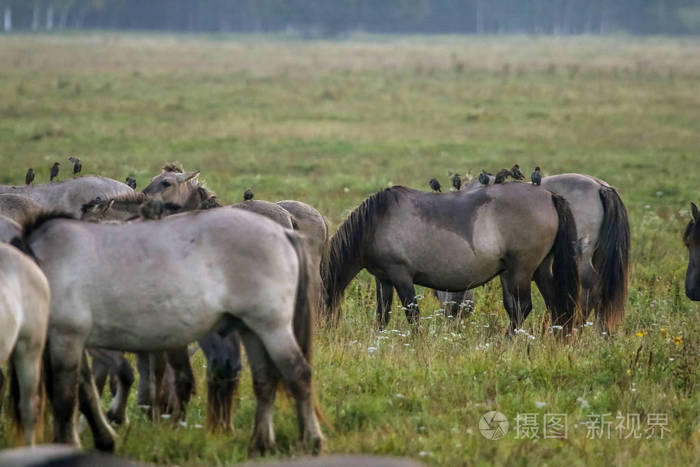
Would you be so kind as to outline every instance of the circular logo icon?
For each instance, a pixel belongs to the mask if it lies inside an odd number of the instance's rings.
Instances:
[[[508,431],[509,427],[509,423],[505,415],[497,411],[489,411],[482,416],[479,422],[479,430],[484,437],[490,440],[498,440],[504,437]]]

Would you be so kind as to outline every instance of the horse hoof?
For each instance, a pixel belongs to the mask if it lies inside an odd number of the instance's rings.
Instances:
[[[249,450],[249,457],[263,456],[267,454],[276,452],[276,445],[274,441],[259,439],[253,441]]]
[[[114,439],[104,440],[97,440],[96,438],[95,443],[95,448],[100,451],[105,452],[113,453],[114,452],[116,447],[116,443]]]
[[[121,426],[124,422],[124,417],[119,414],[112,411],[113,410],[108,410],[106,414],[105,414],[109,422],[116,424],[116,425]]]

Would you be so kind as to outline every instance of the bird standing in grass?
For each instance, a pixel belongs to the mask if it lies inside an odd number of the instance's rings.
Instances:
[[[540,186],[541,184],[542,178],[541,171],[539,166],[537,166],[531,175],[531,180],[533,185]]]
[[[518,164],[516,164],[512,167],[511,171],[511,175],[513,179],[517,180],[521,180],[526,179],[524,175],[521,171]]]
[[[437,192],[441,192],[441,186],[438,180],[434,178],[431,178],[429,181],[429,185],[433,191]]]
[[[33,168],[29,168],[26,174],[25,179],[25,183],[26,185],[30,185],[33,181],[35,177],[35,172],[34,174]]]
[[[491,174],[486,172],[487,171],[482,171],[478,178],[479,182],[484,185],[488,185],[490,182],[490,178]]]
[[[512,175],[512,173],[510,170],[503,168],[505,169],[502,169],[496,174],[494,184],[498,184],[502,183],[506,181],[507,177]]]
[[[254,198],[254,194],[252,190],[253,189],[248,188],[244,193],[244,201],[252,200]]]
[[[69,157],[68,160],[74,164],[73,167],[73,175],[77,175],[81,172],[82,168],[82,165],[80,159],[76,157]]]
[[[127,186],[128,186],[133,189],[136,189],[137,184],[135,179],[129,176],[127,176],[125,181],[126,181]]]
[[[453,187],[458,191],[461,189],[462,181],[460,176],[457,172],[452,177],[451,179]]]
[[[58,175],[60,167],[60,163],[59,162],[55,162],[51,168],[50,173],[50,181],[53,181]]]

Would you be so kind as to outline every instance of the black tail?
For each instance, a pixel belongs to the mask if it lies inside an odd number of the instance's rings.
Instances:
[[[623,319],[627,297],[630,238],[630,232],[627,211],[617,191],[613,187],[602,185],[599,192],[604,211],[604,215],[593,259],[593,264],[599,276],[595,295],[598,300],[596,307],[596,313],[600,324],[611,332]]]
[[[579,301],[580,291],[580,284],[576,258],[575,245],[577,238],[576,224],[568,203],[565,199],[558,195],[552,193],[552,200],[558,215],[559,221],[557,233],[552,250],[553,254],[553,263],[552,267],[554,291],[553,300],[553,324],[570,328],[578,324],[580,311]]]

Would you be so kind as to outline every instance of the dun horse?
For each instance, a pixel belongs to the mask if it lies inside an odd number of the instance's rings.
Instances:
[[[235,209],[216,209],[196,213],[171,216],[161,221],[120,224],[94,224],[65,219],[40,219],[25,228],[25,241],[44,271],[54,292],[51,303],[48,349],[52,378],[55,436],[57,441],[78,444],[75,421],[76,388],[85,346],[140,352],[151,352],[173,348],[198,339],[213,329],[224,333],[239,326],[252,368],[255,392],[258,401],[252,447],[264,451],[275,446],[271,412],[280,375],[296,400],[301,436],[317,451],[321,446],[322,436],[311,398],[311,323],[313,299],[307,295],[307,258],[298,236],[262,216]],[[115,437],[102,416],[98,405],[94,405],[89,420],[98,447],[112,449]],[[90,397],[97,399],[93,385]]]
[[[545,290],[553,315],[554,324],[570,327],[573,323],[579,297],[579,281],[574,248],[576,226],[567,202],[559,196],[527,184],[509,183],[471,192],[427,193],[402,187],[394,187],[376,193],[363,202],[339,228],[330,241],[329,259],[323,270],[326,305],[331,313],[337,312],[343,292],[353,278],[365,268],[380,281],[380,300],[377,306],[379,325],[384,327],[389,321],[393,293],[395,287],[410,321],[414,322],[419,317],[413,284],[449,291],[460,291],[481,285],[499,275],[503,288],[503,301],[510,318],[510,332],[518,329],[532,308],[530,283],[534,277],[540,283],[551,264],[554,275],[554,287]]]
[[[615,188],[603,181],[587,175],[570,173],[544,177],[541,182],[541,186],[563,197],[568,201],[576,223],[578,236],[577,243],[577,252],[579,256],[579,272],[582,290],[581,297],[583,315],[587,316],[591,310],[595,310],[598,324],[604,331],[612,332],[623,319],[627,297],[630,238],[629,222],[625,206]],[[485,187],[475,180],[462,188],[467,191],[488,189],[490,185]]]
[[[691,202],[691,214],[692,218],[686,228],[683,238],[684,243],[689,251],[689,260],[686,274],[685,289],[687,297],[692,300],[696,301],[700,301],[700,213],[697,206]]]
[[[11,414],[17,426],[23,434],[25,444],[34,444],[36,427],[42,416],[43,406],[43,392],[40,386],[42,360],[49,317],[50,294],[47,279],[36,264],[27,256],[12,246],[2,243],[0,247],[0,325],[0,366],[9,362],[10,389],[12,404]],[[21,232],[13,221],[2,217],[0,221],[0,230],[3,242],[9,241],[21,247]],[[8,234],[16,236],[8,239]]]

